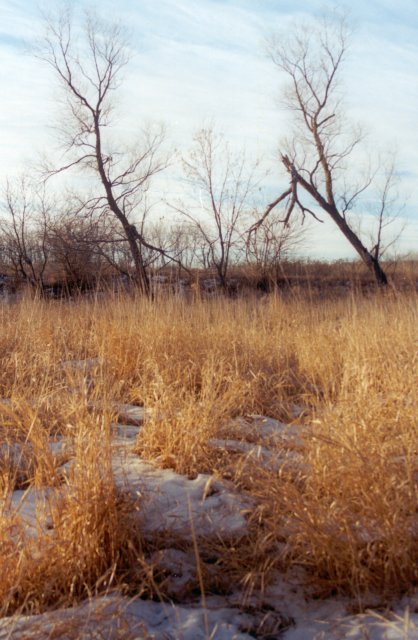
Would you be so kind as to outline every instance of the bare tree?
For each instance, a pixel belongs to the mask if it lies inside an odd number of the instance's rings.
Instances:
[[[45,189],[35,189],[26,176],[22,177],[14,182],[7,181],[3,191],[3,199],[2,208],[4,212],[0,219],[0,239],[3,254],[16,279],[28,283],[33,288],[43,293],[44,287],[44,277],[50,254],[50,249],[48,241],[48,230],[54,206],[53,202],[48,199]]]
[[[66,210],[58,211],[54,219],[49,225],[47,232],[50,251],[50,269],[53,273],[55,282],[59,281],[68,290],[76,288],[80,290],[95,285],[110,272],[110,266],[103,256],[103,245],[107,246],[113,238],[106,227],[99,220],[80,215],[77,211],[73,212]]]
[[[348,160],[362,139],[361,130],[349,129],[342,103],[342,96],[339,85],[339,77],[346,54],[349,31],[344,18],[333,17],[315,25],[310,24],[293,30],[287,37],[272,39],[269,43],[269,52],[274,63],[289,79],[288,89],[285,95],[285,106],[293,113],[294,125],[293,135],[283,143],[281,161],[290,178],[290,186],[277,197],[266,209],[264,214],[251,231],[255,231],[279,203],[286,203],[284,223],[288,223],[294,211],[299,210],[303,216],[309,215],[318,220],[318,208],[332,219],[366,265],[372,272],[379,285],[387,285],[387,279],[379,260],[379,252],[366,248],[355,229],[349,215],[359,202],[366,189],[373,183],[370,173],[362,182],[347,187]]]
[[[60,12],[59,18],[47,20],[47,34],[37,55],[49,64],[64,90],[64,117],[61,129],[63,149],[67,157],[65,164],[48,172],[49,176],[77,167],[95,176],[101,186],[102,194],[85,202],[86,210],[102,210],[114,216],[121,226],[133,261],[137,284],[144,293],[149,294],[149,284],[141,248],[158,251],[157,247],[151,246],[134,223],[135,216],[142,206],[152,178],[166,167],[166,159],[160,155],[164,135],[162,129],[144,131],[141,142],[130,150],[122,147],[113,148],[105,132],[111,123],[112,107],[112,98],[120,83],[122,69],[129,62],[122,29],[116,25],[108,25],[87,14],[84,26],[84,36],[80,42],[74,35],[70,10]]]
[[[395,169],[395,161],[393,156],[387,164],[383,166],[382,176],[378,185],[378,189],[377,206],[374,207],[374,227],[370,235],[370,241],[373,247],[371,252],[379,262],[388,253],[389,249],[393,249],[405,229],[405,223],[397,224],[400,220],[401,213],[404,208],[404,201],[402,202],[397,188],[398,180]],[[394,231],[394,225],[398,226],[397,231]]]
[[[178,221],[171,225],[168,231],[168,235],[170,246],[176,253],[184,268],[189,271],[193,268],[200,267],[204,269],[208,269],[210,265],[210,258],[207,246],[199,230],[193,222],[189,220]]]
[[[242,238],[240,226],[252,207],[251,201],[260,181],[258,174],[259,165],[257,161],[248,169],[244,153],[233,153],[222,135],[218,134],[211,128],[203,128],[194,137],[194,145],[189,155],[183,158],[184,170],[191,189],[190,200],[174,208],[191,221],[199,232],[207,253],[209,266],[215,268],[221,287],[226,291],[228,270],[233,253]]]
[[[251,234],[246,245],[246,253],[247,259],[250,263],[255,265],[261,278],[266,278],[270,276],[276,281],[279,275],[282,271],[281,263],[296,249],[303,243],[304,237],[307,230],[306,227],[300,226],[299,221],[295,219],[290,220],[288,225],[284,226],[282,219],[282,212],[277,212],[273,211],[263,222],[258,228],[256,233]]]

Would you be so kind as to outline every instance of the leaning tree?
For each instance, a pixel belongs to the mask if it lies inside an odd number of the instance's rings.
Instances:
[[[280,204],[285,205],[283,221],[287,224],[295,210],[319,220],[318,210],[328,215],[351,244],[361,259],[373,274],[378,285],[386,285],[388,281],[379,259],[379,253],[366,247],[356,229],[355,219],[350,215],[361,202],[361,197],[373,182],[373,176],[369,171],[361,181],[352,180],[354,166],[358,160],[358,156],[355,152],[363,137],[359,128],[350,127],[344,108],[340,83],[341,70],[346,55],[349,32],[344,18],[334,17],[316,23],[297,27],[281,37],[273,37],[268,44],[268,52],[273,62],[284,74],[288,81],[283,97],[285,106],[292,113],[293,127],[291,135],[283,141],[280,155],[283,166],[290,179],[290,185],[266,209],[261,219],[249,231],[255,233],[273,209]]]

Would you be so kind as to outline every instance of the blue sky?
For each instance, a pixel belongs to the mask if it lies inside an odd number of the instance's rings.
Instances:
[[[182,150],[190,145],[193,132],[205,122],[212,121],[237,145],[244,144],[250,157],[262,156],[272,172],[268,189],[278,193],[286,182],[277,160],[278,143],[288,129],[288,116],[277,105],[282,80],[265,55],[263,41],[269,33],[287,28],[293,21],[319,14],[325,7],[321,0],[119,0],[102,0],[98,6],[103,17],[118,20],[129,28],[132,59],[125,73],[125,81],[118,95],[120,132],[130,139],[144,122],[157,120],[166,124],[167,144]],[[354,27],[350,53],[343,75],[348,117],[360,122],[368,132],[367,144],[371,150],[396,151],[402,181],[400,190],[407,200],[404,214],[407,224],[400,247],[401,251],[418,251],[418,3],[414,0],[352,0],[349,4],[350,19]],[[12,175],[36,159],[40,152],[53,153],[55,140],[52,128],[58,116],[57,88],[49,71],[30,54],[31,46],[42,33],[41,9],[50,10],[57,6],[57,2],[33,2],[29,0],[0,0],[0,84],[2,91],[0,106],[0,175]],[[353,256],[352,250],[330,224],[314,226],[305,253],[317,257],[334,258]],[[154,197],[175,191],[181,196],[181,183],[167,180],[154,186]],[[80,9],[91,7],[90,3],[80,0],[74,4]]]

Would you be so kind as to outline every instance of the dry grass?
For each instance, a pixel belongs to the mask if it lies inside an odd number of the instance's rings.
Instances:
[[[35,499],[47,515],[35,522],[31,530],[17,516],[11,517],[10,510],[5,508],[0,519],[1,560],[2,580],[0,586],[1,614],[10,614],[15,612],[38,613],[52,607],[72,605],[84,598],[112,589],[114,585],[122,586],[141,556],[140,535],[131,519],[132,505],[115,487],[110,465],[109,430],[104,429],[97,417],[81,415],[74,439],[73,463],[58,485],[45,495],[40,492]],[[35,475],[30,484],[40,488],[53,485],[44,476],[42,484]],[[43,464],[34,449],[34,466]],[[136,570],[136,581],[139,574]]]
[[[130,569],[142,561],[139,533],[130,525],[129,507],[115,488],[111,474],[109,425],[113,418],[111,400],[143,404],[151,411],[137,442],[138,454],[191,476],[199,472],[212,472],[231,479],[257,499],[259,505],[250,524],[250,533],[239,549],[218,548],[218,565],[233,584],[239,579],[249,591],[266,582],[273,568],[295,563],[304,566],[319,595],[339,591],[360,597],[374,591],[386,599],[416,584],[418,552],[417,352],[418,298],[390,295],[316,303],[301,299],[198,300],[187,303],[173,299],[152,302],[131,298],[70,302],[25,301],[0,308],[0,395],[9,401],[0,405],[2,442],[19,443],[18,458],[4,447],[0,462],[0,487],[5,505],[0,515],[0,563],[2,612],[37,611],[60,604],[68,604],[116,585],[148,590],[146,579]],[[209,446],[212,437],[240,437],[230,419],[249,414],[263,414],[291,422],[295,403],[304,409],[298,420],[312,429],[305,443],[302,471],[268,470],[244,458]],[[58,486],[63,482],[66,491],[51,496],[54,537],[42,530],[34,540],[9,513],[6,497],[14,488]],[[46,446],[52,434],[62,434],[73,439],[75,462],[64,480],[58,469],[61,462]],[[91,358],[88,364],[68,363]]]

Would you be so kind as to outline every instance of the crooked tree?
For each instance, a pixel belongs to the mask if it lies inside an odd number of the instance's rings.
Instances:
[[[340,85],[340,74],[347,50],[349,31],[344,19],[332,17],[314,25],[294,28],[290,33],[280,38],[272,38],[268,44],[269,54],[273,62],[287,78],[288,84],[283,97],[285,106],[293,115],[293,132],[282,144],[280,156],[282,164],[290,180],[290,184],[266,209],[262,217],[249,231],[255,232],[274,208],[280,204],[285,205],[283,223],[288,224],[293,213],[298,210],[304,216],[309,215],[318,220],[318,210],[328,215],[355,250],[370,271],[379,285],[387,285],[388,281],[379,259],[379,253],[365,246],[350,219],[350,215],[364,193],[372,184],[372,176],[368,173],[362,182],[354,181],[349,187],[350,161],[356,162],[353,152],[362,140],[361,130],[350,127],[344,110]]]

